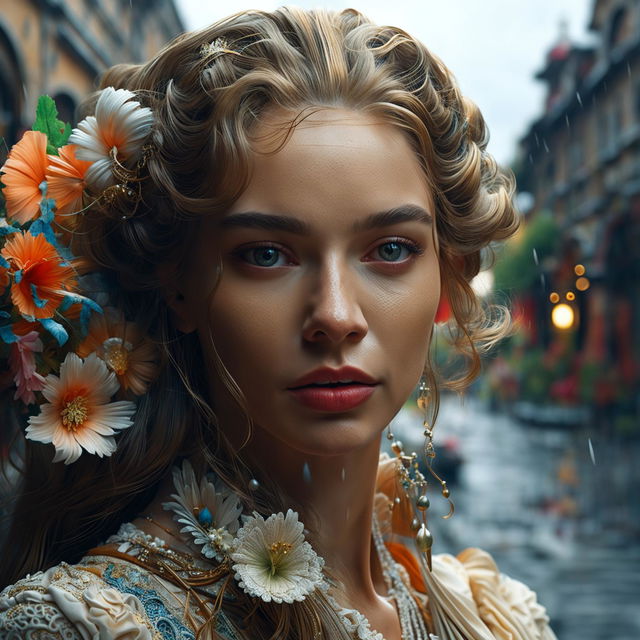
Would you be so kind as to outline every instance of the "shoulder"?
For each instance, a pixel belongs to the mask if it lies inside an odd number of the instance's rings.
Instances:
[[[109,639],[151,640],[154,636],[152,625],[139,598],[108,583],[102,576],[104,567],[96,563],[73,565],[62,563],[47,570],[27,577],[4,589],[0,595],[0,637],[12,640],[36,638],[46,640],[60,639],[73,640],[84,638]]]
[[[557,640],[549,625],[549,618],[544,607],[538,601],[536,593],[523,583],[501,573],[492,556],[485,551],[477,548],[467,548],[456,556],[445,554],[433,556],[433,576],[441,584],[446,584],[449,591],[464,602],[468,602],[485,628],[496,638],[508,637],[520,640]]]
[[[509,638],[513,640],[557,640],[549,625],[549,618],[544,607],[538,602],[536,594],[528,586],[501,573],[491,555],[481,549],[469,548],[457,555],[439,554],[433,556],[433,568],[430,573],[421,571],[418,561],[408,548],[396,543],[388,543],[389,549],[396,562],[403,566],[415,595],[425,601],[431,625],[438,632],[438,637],[454,640],[472,638],[476,640],[493,640],[499,638]]]

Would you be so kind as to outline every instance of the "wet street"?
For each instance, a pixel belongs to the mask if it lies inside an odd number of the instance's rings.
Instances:
[[[527,426],[502,413],[490,413],[483,404],[470,397],[462,403],[454,396],[443,398],[436,430],[437,450],[456,450],[463,459],[457,484],[450,483],[457,512],[450,521],[432,516],[448,512],[444,501],[434,497],[430,527],[435,536],[434,551],[456,553],[468,546],[478,546],[490,552],[503,572],[530,585],[546,607],[559,640],[640,640],[640,443],[631,441],[614,443],[593,427],[571,431]],[[408,449],[414,442],[419,452],[420,415],[405,411],[399,415],[392,428]],[[434,466],[438,471],[438,457]]]

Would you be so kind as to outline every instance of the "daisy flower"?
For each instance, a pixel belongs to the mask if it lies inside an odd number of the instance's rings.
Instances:
[[[77,350],[79,356],[84,357],[95,351],[116,375],[121,386],[125,390],[130,389],[136,396],[145,394],[151,381],[156,377],[158,371],[157,350],[151,340],[144,336],[133,322],[126,322],[122,314],[112,309],[105,309],[104,314],[94,314],[90,322],[87,336]]]
[[[35,353],[43,351],[43,346],[37,331],[33,330],[23,335],[18,335],[18,340],[10,345],[8,361],[17,389],[13,399],[21,399],[26,405],[35,403],[35,391],[41,391],[44,386],[45,380],[36,370]]]
[[[84,361],[74,353],[68,353],[61,365],[59,377],[52,374],[46,376],[42,392],[48,402],[41,405],[39,415],[30,417],[26,433],[28,439],[44,443],[53,443],[56,451],[53,463],[63,460],[66,465],[75,462],[80,456],[83,449],[100,457],[109,456],[115,451],[116,447],[113,435],[118,431],[132,426],[132,417],[135,412],[135,404],[128,401],[109,402],[119,387],[116,376],[96,354],[89,355]]]
[[[51,318],[67,292],[73,290],[76,284],[74,270],[66,264],[53,245],[48,242],[43,234],[35,236],[27,232],[13,233],[0,253],[10,264],[13,281],[11,288],[11,300],[22,315],[38,319]]]
[[[247,518],[244,525],[238,532],[231,558],[235,563],[233,567],[241,588],[248,594],[268,602],[273,600],[278,603],[300,601],[315,589],[323,584],[322,569],[324,562],[304,539],[303,524],[299,522],[297,513],[289,509],[285,517],[284,513],[273,514],[266,519],[254,512],[254,516]]]
[[[173,480],[177,493],[171,495],[175,502],[162,503],[163,508],[174,512],[174,520],[184,525],[180,533],[190,533],[195,544],[202,547],[201,552],[206,558],[214,558],[220,563],[231,549],[233,538],[240,525],[239,517],[242,511],[242,506],[233,492],[221,484],[217,486],[205,476],[197,481],[192,467],[188,460],[183,460],[182,469],[176,467],[173,471]]]
[[[140,154],[142,146],[150,131],[153,121],[152,111],[133,99],[136,94],[127,90],[108,87],[101,91],[96,104],[95,116],[87,116],[73,131],[69,139],[70,143],[77,145],[76,158],[92,163],[85,175],[86,183],[93,189],[100,191],[116,183],[112,169],[114,162],[111,155],[113,152],[119,163],[130,167]]]
[[[45,180],[45,173],[48,162],[46,150],[47,144],[47,138],[44,133],[36,131],[26,131],[20,141],[12,147],[7,160],[1,169],[3,173],[1,180],[4,185],[3,194],[6,201],[7,218],[14,219],[21,225],[39,216],[39,207],[42,197],[40,186]]]
[[[60,218],[60,214],[67,214],[79,211],[83,206],[83,193],[85,186],[84,177],[91,163],[76,157],[76,145],[69,144],[59,148],[59,156],[50,155],[46,176],[48,187],[47,195],[56,201],[56,217]],[[57,220],[69,228],[75,226],[76,216],[68,216]]]

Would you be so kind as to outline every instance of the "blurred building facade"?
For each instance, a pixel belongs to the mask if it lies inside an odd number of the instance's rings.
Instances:
[[[184,27],[173,0],[0,0],[0,138],[4,138],[9,148],[24,130],[32,125],[38,95],[47,94],[55,99],[61,119],[73,123],[75,110],[80,101],[95,88],[96,78],[108,67],[119,62],[140,62],[149,58],[168,41],[183,31]]]
[[[549,343],[557,333],[550,318],[554,305],[565,304],[575,313],[570,328],[582,363],[592,363],[591,377],[607,377],[592,392],[612,396],[600,398],[605,404],[615,398],[617,385],[627,385],[632,391],[637,380],[637,364],[640,359],[640,162],[640,2],[636,0],[594,0],[589,28],[598,40],[594,46],[577,46],[570,41],[564,30],[547,55],[544,66],[537,76],[547,87],[544,112],[531,126],[521,142],[521,163],[518,173],[519,189],[533,195],[532,217],[543,211],[551,212],[558,229],[558,247],[541,267],[544,286],[537,289],[535,320],[544,325],[538,333]],[[638,388],[627,401],[634,404],[637,418]]]

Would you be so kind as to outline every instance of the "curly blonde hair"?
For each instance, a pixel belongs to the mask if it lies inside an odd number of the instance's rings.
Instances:
[[[399,28],[375,25],[358,11],[307,11],[284,7],[273,12],[251,11],[237,13],[205,29],[178,37],[145,65],[119,65],[105,72],[100,85],[132,90],[140,102],[151,108],[156,119],[150,141],[156,151],[147,160],[148,179],[143,182],[142,201],[131,218],[125,201],[94,207],[79,219],[73,238],[73,251],[99,266],[112,287],[114,302],[161,346],[164,355],[160,378],[140,402],[134,427],[121,434],[118,449],[111,459],[80,461],[66,469],[50,465],[45,447],[27,441],[23,494],[17,504],[8,544],[12,550],[0,573],[0,584],[64,560],[73,562],[126,518],[139,513],[178,456],[197,453],[257,509],[269,514],[285,499],[277,496],[262,503],[246,491],[246,472],[217,427],[214,408],[207,398],[206,364],[194,336],[181,334],[174,326],[163,293],[168,263],[180,274],[188,262],[188,248],[204,217],[222,215],[248,184],[252,133],[267,108],[277,106],[302,114],[310,108],[336,106],[374,115],[402,129],[416,154],[435,200],[442,286],[453,313],[451,340],[469,363],[459,379],[445,382],[453,386],[464,386],[479,373],[480,353],[508,333],[510,321],[507,309],[481,304],[469,283],[479,273],[482,251],[494,241],[505,239],[517,229],[518,219],[512,203],[514,181],[485,150],[489,137],[481,113],[473,103],[462,96],[450,70],[421,43]],[[326,638],[348,637],[321,593],[288,607],[250,604],[239,592],[236,606],[251,624],[251,638],[311,638],[310,620],[320,621]],[[213,374],[222,376],[242,407],[242,394],[219,361]],[[90,114],[95,95],[82,108]]]

